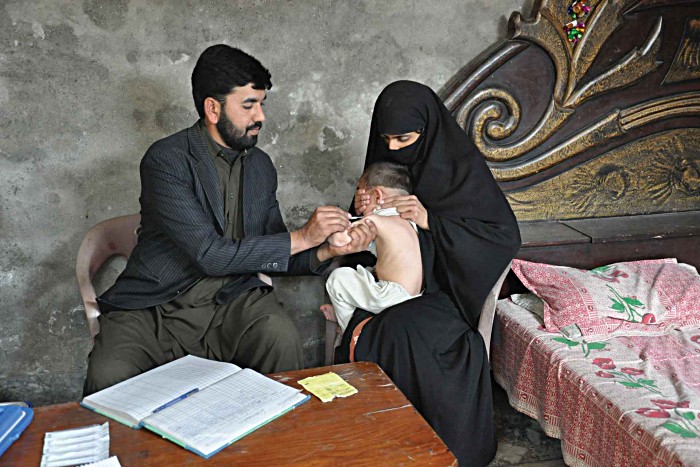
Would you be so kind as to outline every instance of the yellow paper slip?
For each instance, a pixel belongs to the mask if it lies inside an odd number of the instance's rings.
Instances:
[[[335,373],[330,372],[325,374],[306,378],[298,381],[305,389],[315,395],[324,403],[330,401],[335,397],[347,397],[357,393],[357,389],[352,386]]]

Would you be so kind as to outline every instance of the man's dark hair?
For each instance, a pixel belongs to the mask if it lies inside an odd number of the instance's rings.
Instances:
[[[412,186],[409,172],[407,166],[392,162],[379,162],[372,164],[366,168],[360,179],[364,184],[365,188],[372,188],[380,186],[392,189],[402,190],[407,194],[412,193]]]
[[[192,89],[195,106],[200,117],[204,118],[204,100],[208,97],[212,97],[223,104],[226,96],[237,86],[244,86],[253,82],[253,89],[270,89],[272,86],[270,73],[257,59],[239,49],[223,44],[219,44],[208,47],[200,56],[192,73]]]

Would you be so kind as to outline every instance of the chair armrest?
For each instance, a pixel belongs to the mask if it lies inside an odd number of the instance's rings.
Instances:
[[[96,301],[85,301],[84,304],[86,319],[87,322],[90,340],[90,347],[92,348],[94,341],[95,336],[99,333],[100,329],[98,318],[101,313],[97,304]]]
[[[490,358],[491,335],[493,330],[494,321],[496,310],[496,303],[499,297],[499,293],[508,274],[511,273],[511,266],[512,262],[509,262],[505,269],[488,295],[482,308],[478,325],[478,331],[482,336],[485,346],[487,358]]]

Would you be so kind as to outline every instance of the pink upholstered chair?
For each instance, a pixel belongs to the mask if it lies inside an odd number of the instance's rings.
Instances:
[[[108,219],[93,226],[86,234],[79,248],[76,264],[76,275],[81,296],[83,301],[91,342],[99,332],[99,324],[97,320],[100,313],[96,300],[96,294],[93,284],[94,275],[111,256],[118,255],[128,258],[137,242],[137,236],[140,223],[140,213]]]
[[[511,263],[509,263],[489,294],[482,308],[478,329],[481,334],[484,341],[487,352],[487,357],[490,357],[490,345],[496,306],[500,290],[507,275],[510,270]],[[332,365],[333,363],[337,341],[336,338],[340,329],[336,322],[326,321],[325,350],[325,365]]]

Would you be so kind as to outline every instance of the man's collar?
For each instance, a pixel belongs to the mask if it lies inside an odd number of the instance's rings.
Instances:
[[[199,119],[199,127],[204,141],[207,147],[208,152],[211,157],[214,158],[219,154],[220,148],[209,132],[203,119]]]
[[[214,158],[223,152],[222,157],[230,161],[235,160],[239,155],[246,156],[250,150],[238,151],[222,146],[215,141],[211,135],[203,119],[199,119],[199,124],[200,130],[210,156]]]

